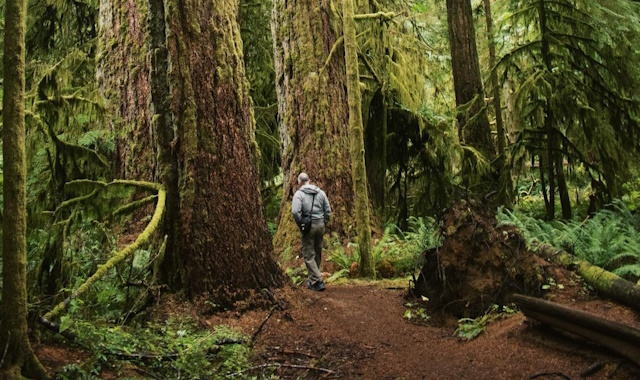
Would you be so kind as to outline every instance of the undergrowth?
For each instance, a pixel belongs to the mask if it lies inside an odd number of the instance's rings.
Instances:
[[[391,265],[394,276],[406,276],[422,266],[420,262],[426,250],[441,245],[442,241],[438,223],[432,218],[412,217],[408,219],[409,225],[408,231],[403,231],[394,224],[388,224],[380,238],[374,239],[372,252],[377,269],[384,261]],[[348,275],[352,264],[360,262],[360,255],[357,244],[349,243],[346,250],[335,235],[328,240],[327,249],[329,253],[327,260],[336,264],[339,268],[327,281],[329,282]]]
[[[474,319],[468,318],[463,318],[458,321],[458,328],[454,331],[454,335],[464,340],[472,340],[484,332],[489,324],[493,322],[506,317],[517,312],[517,310],[507,306],[501,306],[494,304],[486,311],[484,315]]]
[[[67,365],[57,374],[56,379],[98,379],[105,371],[121,378],[143,375],[152,378],[219,379],[228,374],[240,372],[249,366],[250,349],[248,345],[251,339],[226,326],[218,326],[212,331],[198,327],[195,321],[187,317],[171,318],[162,323],[152,323],[142,326],[116,326],[104,324],[96,324],[88,320],[76,320],[70,326],[78,336],[78,342],[92,354],[84,363]]]
[[[624,202],[617,200],[612,203],[609,209],[604,209],[598,212],[592,217],[582,220],[572,220],[567,222],[555,221],[549,222],[532,217],[520,211],[512,211],[502,208],[498,209],[497,218],[499,225],[512,225],[518,228],[531,246],[535,247],[541,244],[547,244],[574,254],[579,257],[622,276],[637,280],[640,275],[640,235],[638,231],[640,224],[640,217],[632,212]]]

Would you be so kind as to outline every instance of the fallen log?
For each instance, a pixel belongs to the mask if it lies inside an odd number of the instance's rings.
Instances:
[[[566,306],[543,300],[517,294],[513,294],[512,299],[526,316],[597,343],[627,358],[636,364],[640,366],[640,330],[617,322],[608,320],[587,312],[570,308]]]
[[[640,311],[640,286],[635,284],[620,277],[613,273],[603,269],[564,251],[558,251],[551,247],[547,246],[542,246],[536,251],[540,256],[548,260],[552,260],[569,269],[574,270],[590,285],[602,296],[619,302]]]

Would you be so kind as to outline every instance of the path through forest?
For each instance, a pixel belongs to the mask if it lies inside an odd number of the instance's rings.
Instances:
[[[606,362],[606,366],[589,378],[596,379],[614,378],[619,379],[640,378],[637,368],[599,347],[568,337],[529,321],[520,313],[491,325],[485,334],[470,342],[464,342],[451,335],[456,326],[455,320],[434,316],[426,325],[414,324],[402,318],[406,308],[405,290],[387,289],[372,285],[342,285],[328,287],[327,292],[319,293],[297,288],[287,297],[291,303],[285,310],[274,312],[256,336],[255,349],[255,365],[280,363],[328,369],[334,373],[296,368],[281,368],[276,372],[283,378],[443,379],[529,379],[580,378],[580,374],[595,363]],[[636,313],[607,301],[579,301],[573,305],[587,310],[594,309],[601,310],[600,314],[638,326],[639,319]],[[256,322],[266,320],[255,315],[252,330],[257,331]],[[262,311],[262,317],[268,316],[268,311]]]

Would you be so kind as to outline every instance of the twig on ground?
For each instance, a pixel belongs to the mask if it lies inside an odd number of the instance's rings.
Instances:
[[[270,311],[266,317],[260,325],[256,331],[252,336],[251,342],[255,342],[256,339],[258,335],[262,330],[264,326],[271,317],[273,314],[275,310],[275,306],[273,307],[272,307]]]
[[[317,358],[317,356],[312,354],[298,351],[289,350],[285,349],[281,349],[280,352],[284,354],[296,355],[300,355],[312,358]]]
[[[571,378],[563,373],[559,372],[542,372],[533,375],[528,379],[533,379],[544,376],[556,376],[560,377],[564,379],[571,380]]]
[[[592,375],[596,373],[606,366],[606,362],[604,361],[597,361],[586,369],[581,372],[580,376],[584,378]]]
[[[252,370],[258,369],[275,367],[279,368],[283,367],[288,368],[301,369],[312,370],[326,373],[327,374],[334,374],[335,372],[331,370],[323,368],[307,366],[302,365],[298,365],[283,363],[274,363],[272,364],[263,364],[251,367],[237,372],[226,374],[225,377],[233,377]]]

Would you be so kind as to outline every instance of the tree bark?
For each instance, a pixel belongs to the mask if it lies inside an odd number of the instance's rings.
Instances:
[[[460,139],[480,152],[489,160],[493,160],[495,156],[495,148],[491,135],[491,131],[484,103],[484,93],[480,73],[475,34],[470,0],[446,0],[449,35],[456,103],[458,108],[462,107],[467,109],[458,112],[458,128]]]
[[[3,192],[4,197],[2,246],[3,264],[2,308],[0,312],[0,355],[4,355],[0,373],[0,377],[19,378],[23,376],[40,379],[47,379],[48,375],[33,352],[28,339],[26,271],[27,262],[26,249],[27,216],[26,209],[26,163],[25,140],[25,58],[26,0],[6,0],[5,5],[4,54],[3,59],[4,72],[3,95],[3,124],[2,133],[4,165]]]
[[[551,302],[518,294],[514,294],[511,299],[521,308],[525,315],[557,328],[567,331],[598,343],[626,357],[635,363],[640,365],[640,330],[631,327],[623,324],[601,318],[593,314],[571,308]]]
[[[360,275],[367,277],[375,277],[375,264],[371,249],[371,238],[370,225],[369,202],[365,161],[364,137],[361,105],[362,101],[361,96],[358,63],[356,32],[356,24],[354,18],[354,7],[353,0],[343,0],[343,29],[346,71],[347,75],[347,88],[349,111],[349,133],[352,176],[355,204],[356,224],[358,236],[358,244],[360,255]]]
[[[170,80],[172,87],[171,109],[174,114],[180,149],[178,153],[179,175],[181,238],[179,243],[181,255],[185,261],[185,285],[192,295],[211,293],[222,306],[247,297],[252,293],[283,284],[282,273],[273,256],[273,248],[264,216],[259,186],[253,110],[242,58],[242,42],[237,22],[238,0],[209,0],[199,3],[177,0],[167,1],[166,15],[168,26],[167,44],[172,65]]]
[[[201,2],[186,0],[127,0],[130,4],[123,7],[120,0],[101,0],[101,37],[105,54],[116,58],[104,58],[100,75],[102,87],[112,103],[121,104],[117,111],[124,131],[135,131],[128,134],[130,146],[154,147],[139,155],[135,148],[118,150],[119,162],[139,162],[141,170],[121,170],[120,174],[135,178],[156,177],[167,189],[167,213],[163,231],[172,238],[159,269],[159,279],[175,289],[183,287],[192,296],[210,294],[220,306],[231,307],[238,300],[247,298],[265,288],[277,287],[283,284],[282,272],[275,261],[261,202],[255,136],[255,124],[242,55],[242,43],[237,22],[238,0],[208,0]],[[131,80],[132,75],[122,71],[131,66],[140,73]],[[145,46],[149,46],[151,59],[147,62]],[[144,47],[131,48],[134,39]],[[123,75],[122,84],[114,87]],[[146,128],[137,128],[144,121]],[[129,94],[139,94],[135,99]],[[146,37],[149,45],[143,45]]]
[[[280,135],[282,143],[283,195],[277,232],[275,238],[276,250],[281,251],[288,247],[300,247],[299,233],[291,215],[290,203],[297,188],[297,175],[302,171],[309,173],[311,179],[324,189],[332,204],[332,220],[328,228],[344,239],[349,237],[354,214],[354,194],[349,153],[347,93],[344,50],[341,46],[341,22],[334,15],[329,1],[297,1],[275,0],[272,21]]]
[[[513,200],[513,184],[505,150],[505,131],[502,113],[500,87],[498,84],[497,72],[494,68],[496,61],[495,44],[493,32],[493,24],[491,6],[491,0],[484,0],[489,54],[489,65],[491,70],[490,79],[490,86],[492,87],[493,97],[492,102],[495,114],[496,124],[498,155],[498,159],[496,163],[496,167],[499,173],[499,178],[498,201],[508,206],[512,204]]]

